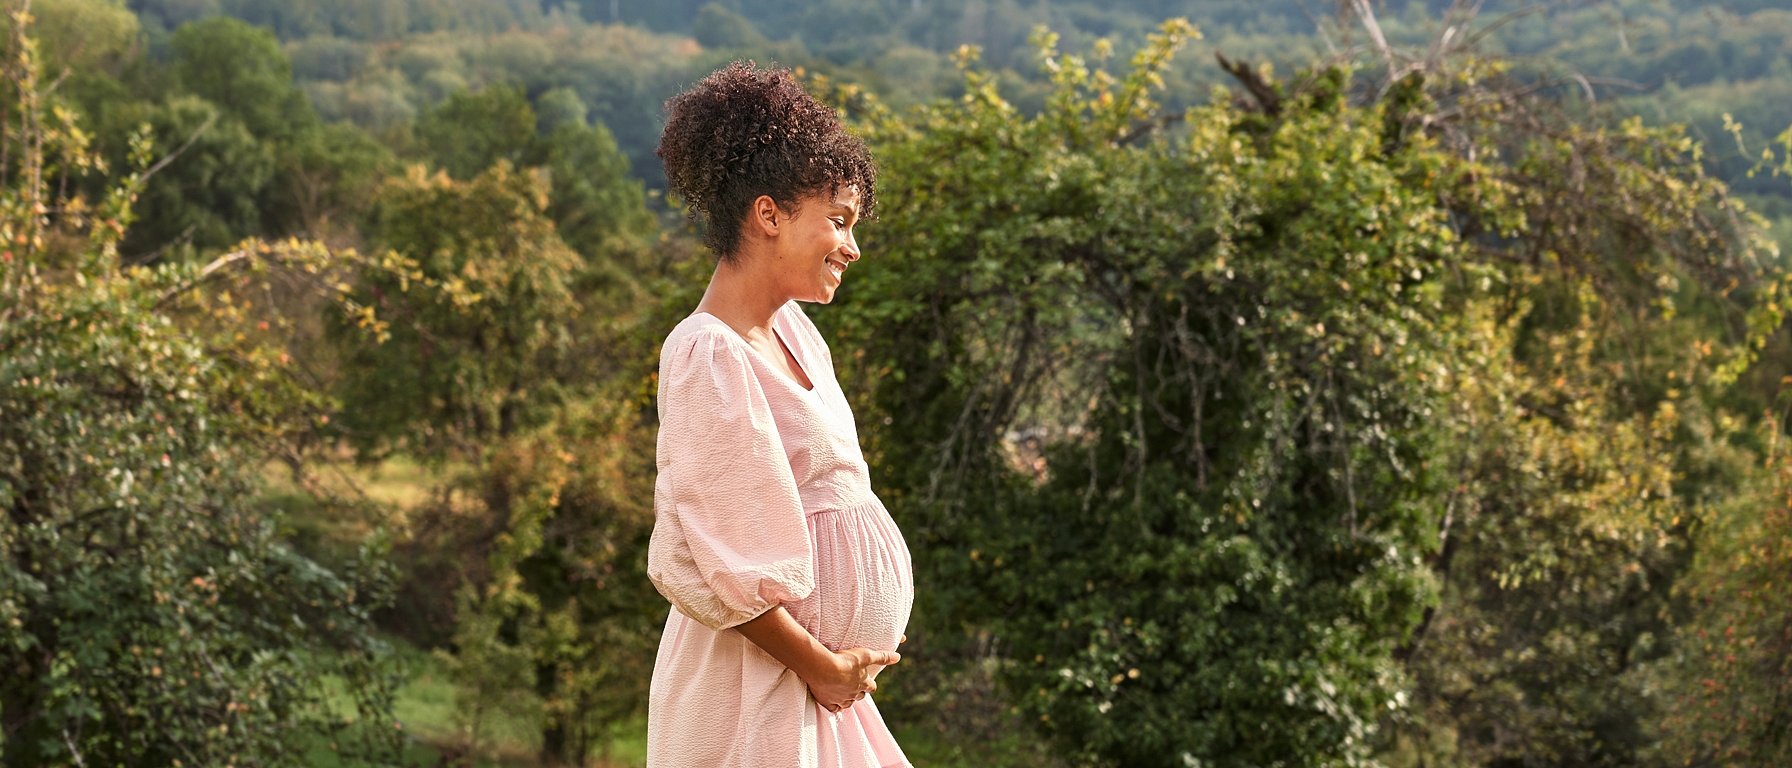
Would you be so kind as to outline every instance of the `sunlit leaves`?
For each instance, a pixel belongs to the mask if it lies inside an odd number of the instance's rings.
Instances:
[[[1038,117],[1022,118],[972,69],[965,99],[869,125],[891,182],[888,207],[866,248],[891,260],[851,286],[841,345],[861,353],[873,413],[890,415],[868,438],[905,523],[918,532],[920,566],[953,609],[942,619],[987,625],[1007,651],[1012,700],[1077,756],[1121,765],[1176,764],[1183,757],[1226,764],[1366,759],[1381,714],[1397,702],[1400,677],[1387,652],[1415,622],[1431,588],[1421,563],[1435,482],[1422,459],[1435,436],[1424,424],[1441,394],[1433,372],[1445,359],[1443,281],[1457,242],[1434,198],[1406,185],[1430,159],[1419,152],[1384,158],[1373,112],[1302,111],[1261,135],[1231,106],[1190,112],[1185,138],[1131,132],[1151,125],[1155,72],[1190,30],[1172,22],[1121,79],[1097,72],[1082,58],[1046,52],[1056,89]],[[1039,461],[1018,473],[999,448],[1022,434],[1043,444]]]
[[[842,290],[843,313],[827,313],[867,393],[869,452],[905,525],[918,533],[917,563],[940,594],[939,625],[990,632],[1014,703],[1066,749],[1091,762],[1249,764],[1369,761],[1376,746],[1449,731],[1421,749],[1439,759],[1631,760],[1649,699],[1636,670],[1663,651],[1660,608],[1686,549],[1686,521],[1714,486],[1686,495],[1702,465],[1686,435],[1725,422],[1703,406],[1777,322],[1783,272],[1761,261],[1763,239],[1697,165],[1698,148],[1675,129],[1562,120],[1504,87],[1505,65],[1476,59],[1392,84],[1383,100],[1356,107],[1347,71],[1308,72],[1289,84],[1245,83],[1260,111],[1218,92],[1212,104],[1164,118],[1149,109],[1155,71],[1181,34],[1172,27],[1140,53],[1128,78],[1100,70],[1109,53],[1060,54],[1050,33],[1035,35],[1052,88],[1039,115],[1022,115],[967,52],[965,96],[904,115],[872,114],[865,122],[889,179],[881,222],[866,234],[867,252],[890,259]]]
[[[542,419],[541,408],[555,399],[575,341],[569,330],[581,309],[571,286],[583,263],[562,241],[546,217],[549,185],[542,175],[501,163],[465,182],[418,169],[389,183],[378,198],[377,231],[380,242],[413,270],[397,273],[371,264],[358,275],[351,292],[355,306],[379,319],[383,339],[370,343],[362,333],[339,333],[347,361],[339,391],[349,406],[342,419],[347,438],[372,456],[402,446],[423,456],[472,455],[482,440],[516,433]],[[364,321],[352,315],[336,325],[340,331]]]
[[[385,589],[377,541],[335,573],[297,554],[275,539],[273,519],[252,503],[267,458],[299,450],[288,417],[317,402],[247,318],[251,298],[243,277],[331,263],[336,256],[314,246],[247,244],[207,265],[122,269],[113,250],[126,225],[139,178],[127,169],[95,205],[79,203],[42,175],[9,176],[0,228],[7,236],[0,283],[0,625],[0,718],[0,764],[302,765],[295,738],[371,747],[370,756],[393,746],[389,728],[356,729],[355,721],[386,723],[391,688],[368,622]],[[97,168],[83,135],[66,131],[72,118],[37,88],[30,45],[15,44],[8,85],[26,94],[21,131],[5,134],[6,151],[26,168],[62,167]],[[315,679],[328,673],[345,677],[353,691],[346,702],[327,702]],[[135,139],[130,154],[141,163],[147,144]]]

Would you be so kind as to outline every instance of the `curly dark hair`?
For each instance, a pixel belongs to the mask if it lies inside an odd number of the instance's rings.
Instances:
[[[725,262],[737,257],[744,220],[753,199],[767,194],[784,210],[795,212],[798,198],[818,193],[833,194],[843,186],[857,187],[861,219],[869,219],[874,211],[876,167],[863,141],[845,131],[834,111],[811,96],[788,69],[758,69],[752,61],[735,61],[666,102],[667,122],[656,152],[663,161],[671,190],[682,197],[693,215],[706,223],[705,243]]]

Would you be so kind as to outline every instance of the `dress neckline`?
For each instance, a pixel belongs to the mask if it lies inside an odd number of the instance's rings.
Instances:
[[[780,317],[786,310],[787,305],[780,308],[774,316],[771,328],[774,338],[796,366],[799,373],[810,383],[806,388],[803,383],[771,363],[761,351],[730,325],[713,314],[702,310],[693,312],[692,317],[703,315],[722,326],[737,339],[754,355],[773,369],[774,375],[796,389],[803,392],[813,394],[818,386],[816,377],[811,374],[809,364],[797,353],[797,348],[786,341],[783,334],[778,327]]]

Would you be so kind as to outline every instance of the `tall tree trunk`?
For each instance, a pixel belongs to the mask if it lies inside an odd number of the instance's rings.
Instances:
[[[583,755],[568,754],[572,746],[565,717],[554,717],[550,716],[543,725],[541,749],[539,759],[543,765],[557,767],[579,765]],[[544,704],[551,703],[556,697],[558,690],[558,679],[555,666],[551,664],[538,664],[536,668],[537,690]]]

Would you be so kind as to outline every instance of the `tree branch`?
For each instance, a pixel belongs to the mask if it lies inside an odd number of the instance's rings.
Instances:
[[[1239,81],[1257,102],[1265,115],[1272,117],[1278,116],[1282,108],[1282,97],[1271,84],[1266,81],[1260,74],[1241,61],[1230,60],[1216,49],[1215,56],[1221,68]]]
[[[250,249],[242,249],[222,255],[205,266],[195,278],[184,282],[164,292],[155,305],[156,309],[160,310],[184,293],[203,282],[216,272],[235,263],[248,258],[252,255]]]
[[[1390,72],[1395,71],[1395,56],[1379,25],[1371,5],[1368,0],[1350,0],[1351,6],[1367,32],[1375,46],[1382,56]]]
[[[214,113],[207,118],[203,124],[193,131],[182,145],[169,154],[163,157],[144,171],[139,182],[145,182],[171,163],[186,151],[216,122],[218,115]]]

